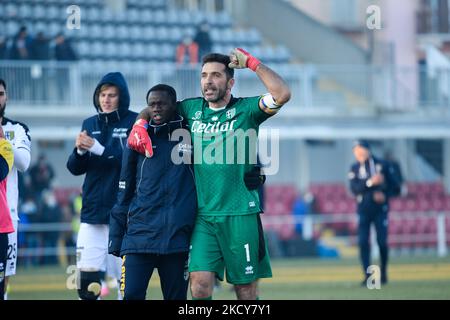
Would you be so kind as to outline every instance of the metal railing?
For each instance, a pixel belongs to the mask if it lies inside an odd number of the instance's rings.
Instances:
[[[281,231],[281,228],[288,226],[293,227],[299,224],[302,224],[302,237],[304,240],[321,239],[323,230],[327,229],[334,230],[339,225],[353,225],[348,229],[346,234],[340,235],[338,237],[346,240],[347,246],[357,246],[358,241],[357,237],[357,214],[319,214],[300,216],[296,216],[291,214],[281,215],[270,215],[264,214],[261,216],[265,231],[270,230]],[[448,252],[447,244],[450,239],[450,230],[446,230],[446,219],[450,219],[450,212],[428,212],[409,214],[398,214],[394,212],[389,212],[389,223],[395,221],[414,221],[418,218],[433,218],[436,225],[435,231],[421,232],[413,232],[393,234],[388,234],[388,240],[390,245],[397,248],[414,249],[430,248],[435,250],[436,254],[440,257],[445,257]],[[371,239],[372,245],[376,247],[375,233],[371,231]]]
[[[357,66],[278,64],[271,66],[291,85],[292,97],[289,107],[318,109],[330,108],[340,112],[363,111],[412,111],[422,108],[447,108],[450,101],[450,69],[414,68],[406,68],[391,66]],[[18,105],[33,106],[84,107],[92,105],[92,95],[96,85],[105,73],[120,70],[125,76],[129,86],[132,107],[144,107],[146,93],[150,87],[158,83],[166,83],[174,86],[180,99],[201,95],[200,84],[200,66],[178,66],[172,63],[165,64],[118,61],[108,61],[100,63],[85,61],[73,63],[50,61],[10,61],[2,60],[0,64],[0,77],[7,81],[10,103]],[[258,78],[249,70],[238,70],[235,74],[236,82],[232,93],[237,96],[253,96],[267,91]]]

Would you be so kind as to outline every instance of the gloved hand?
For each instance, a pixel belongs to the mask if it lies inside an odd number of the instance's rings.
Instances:
[[[140,119],[135,122],[127,140],[129,148],[147,156],[145,157],[152,158],[153,154],[152,142],[147,131],[148,125],[147,121],[143,119]]]
[[[238,69],[247,68],[251,69],[252,71],[256,71],[256,69],[261,62],[256,58],[242,48],[235,48],[230,54],[230,58],[231,62],[229,63],[229,67]]]
[[[261,173],[261,166],[259,165],[254,165],[251,171],[245,173],[244,176],[244,181],[246,186],[248,190],[253,190],[257,189],[265,183],[266,177],[265,175]]]

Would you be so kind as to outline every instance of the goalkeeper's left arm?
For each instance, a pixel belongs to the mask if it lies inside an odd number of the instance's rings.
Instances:
[[[259,105],[260,109],[266,113],[273,115],[286,103],[290,100],[291,94],[289,87],[283,79],[274,71],[267,66],[263,64],[256,58],[246,51],[240,48],[236,48],[231,52],[230,57],[231,62],[230,62],[229,67],[239,69],[248,68],[255,72],[268,90],[270,92],[264,95],[260,100]]]

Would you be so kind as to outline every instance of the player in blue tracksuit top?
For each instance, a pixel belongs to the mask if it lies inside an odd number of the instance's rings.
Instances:
[[[94,92],[94,104],[97,114],[83,121],[81,131],[77,137],[74,149],[67,162],[67,168],[74,175],[85,175],[82,191],[81,223],[77,241],[77,267],[80,272],[80,279],[78,291],[79,297],[86,300],[93,300],[98,299],[101,280],[101,272],[108,271],[112,277],[120,279],[120,272],[121,260],[108,254],[108,246],[109,220],[110,212],[116,200],[122,159],[122,154],[127,142],[127,133],[135,121],[137,114],[129,110],[130,98],[127,84],[122,74],[118,72],[106,74],[98,84]]]
[[[148,284],[154,269],[158,269],[164,300],[187,300],[188,278],[187,264],[190,239],[193,230],[197,208],[196,189],[191,165],[192,153],[190,134],[182,117],[176,113],[176,92],[171,86],[160,84],[151,88],[147,95],[147,101],[152,118],[147,128],[155,151],[150,158],[128,148],[124,151],[119,187],[118,201],[111,212],[109,244],[109,252],[118,256],[123,256],[123,263],[121,281],[121,288],[124,300],[145,299]]]

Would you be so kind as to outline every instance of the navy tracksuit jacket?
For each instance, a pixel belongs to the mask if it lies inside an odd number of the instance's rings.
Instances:
[[[115,72],[104,76],[98,84],[94,93],[94,105],[98,114],[84,120],[82,126],[81,131],[86,130],[89,136],[98,140],[99,143],[105,147],[103,154],[100,156],[88,152],[83,155],[78,154],[75,147],[67,162],[67,167],[70,172],[75,175],[79,175],[86,174],[82,189],[83,202],[81,212],[81,222],[91,224],[108,224],[110,211],[116,201],[118,189],[118,184],[121,167],[122,153],[127,143],[127,133],[131,128],[138,114],[129,110],[130,98],[128,88],[125,80],[121,73]],[[100,112],[97,96],[101,86],[106,83],[116,85],[119,89],[119,108],[114,112],[106,114]]]
[[[377,237],[377,242],[380,250],[381,276],[386,278],[386,272],[388,257],[388,244],[387,246],[389,198],[395,195],[400,188],[401,181],[398,181],[393,168],[387,162],[371,156],[363,165],[357,162],[352,165],[349,174],[350,189],[356,197],[357,203],[357,210],[359,219],[358,234],[358,239],[360,251],[360,256],[364,274],[368,277],[367,269],[370,265],[370,246],[369,242],[370,228],[372,222],[375,226]],[[377,186],[368,186],[367,180],[377,173],[381,173],[384,177],[384,184]],[[376,203],[374,199],[374,192],[381,191],[385,196],[385,201],[382,203]]]
[[[124,256],[124,268],[122,276],[122,289],[124,289],[124,299],[144,299],[148,283],[154,268],[158,268],[164,299],[186,299],[188,279],[187,266],[187,258],[197,210],[197,201],[193,171],[191,164],[178,164],[171,158],[175,155],[180,160],[183,156],[192,159],[192,146],[190,142],[190,135],[181,116],[175,115],[174,120],[162,125],[150,125],[148,129],[155,153],[151,159],[128,148],[124,151],[117,203],[111,212],[109,252]],[[182,140],[170,141],[176,129],[184,133]]]

